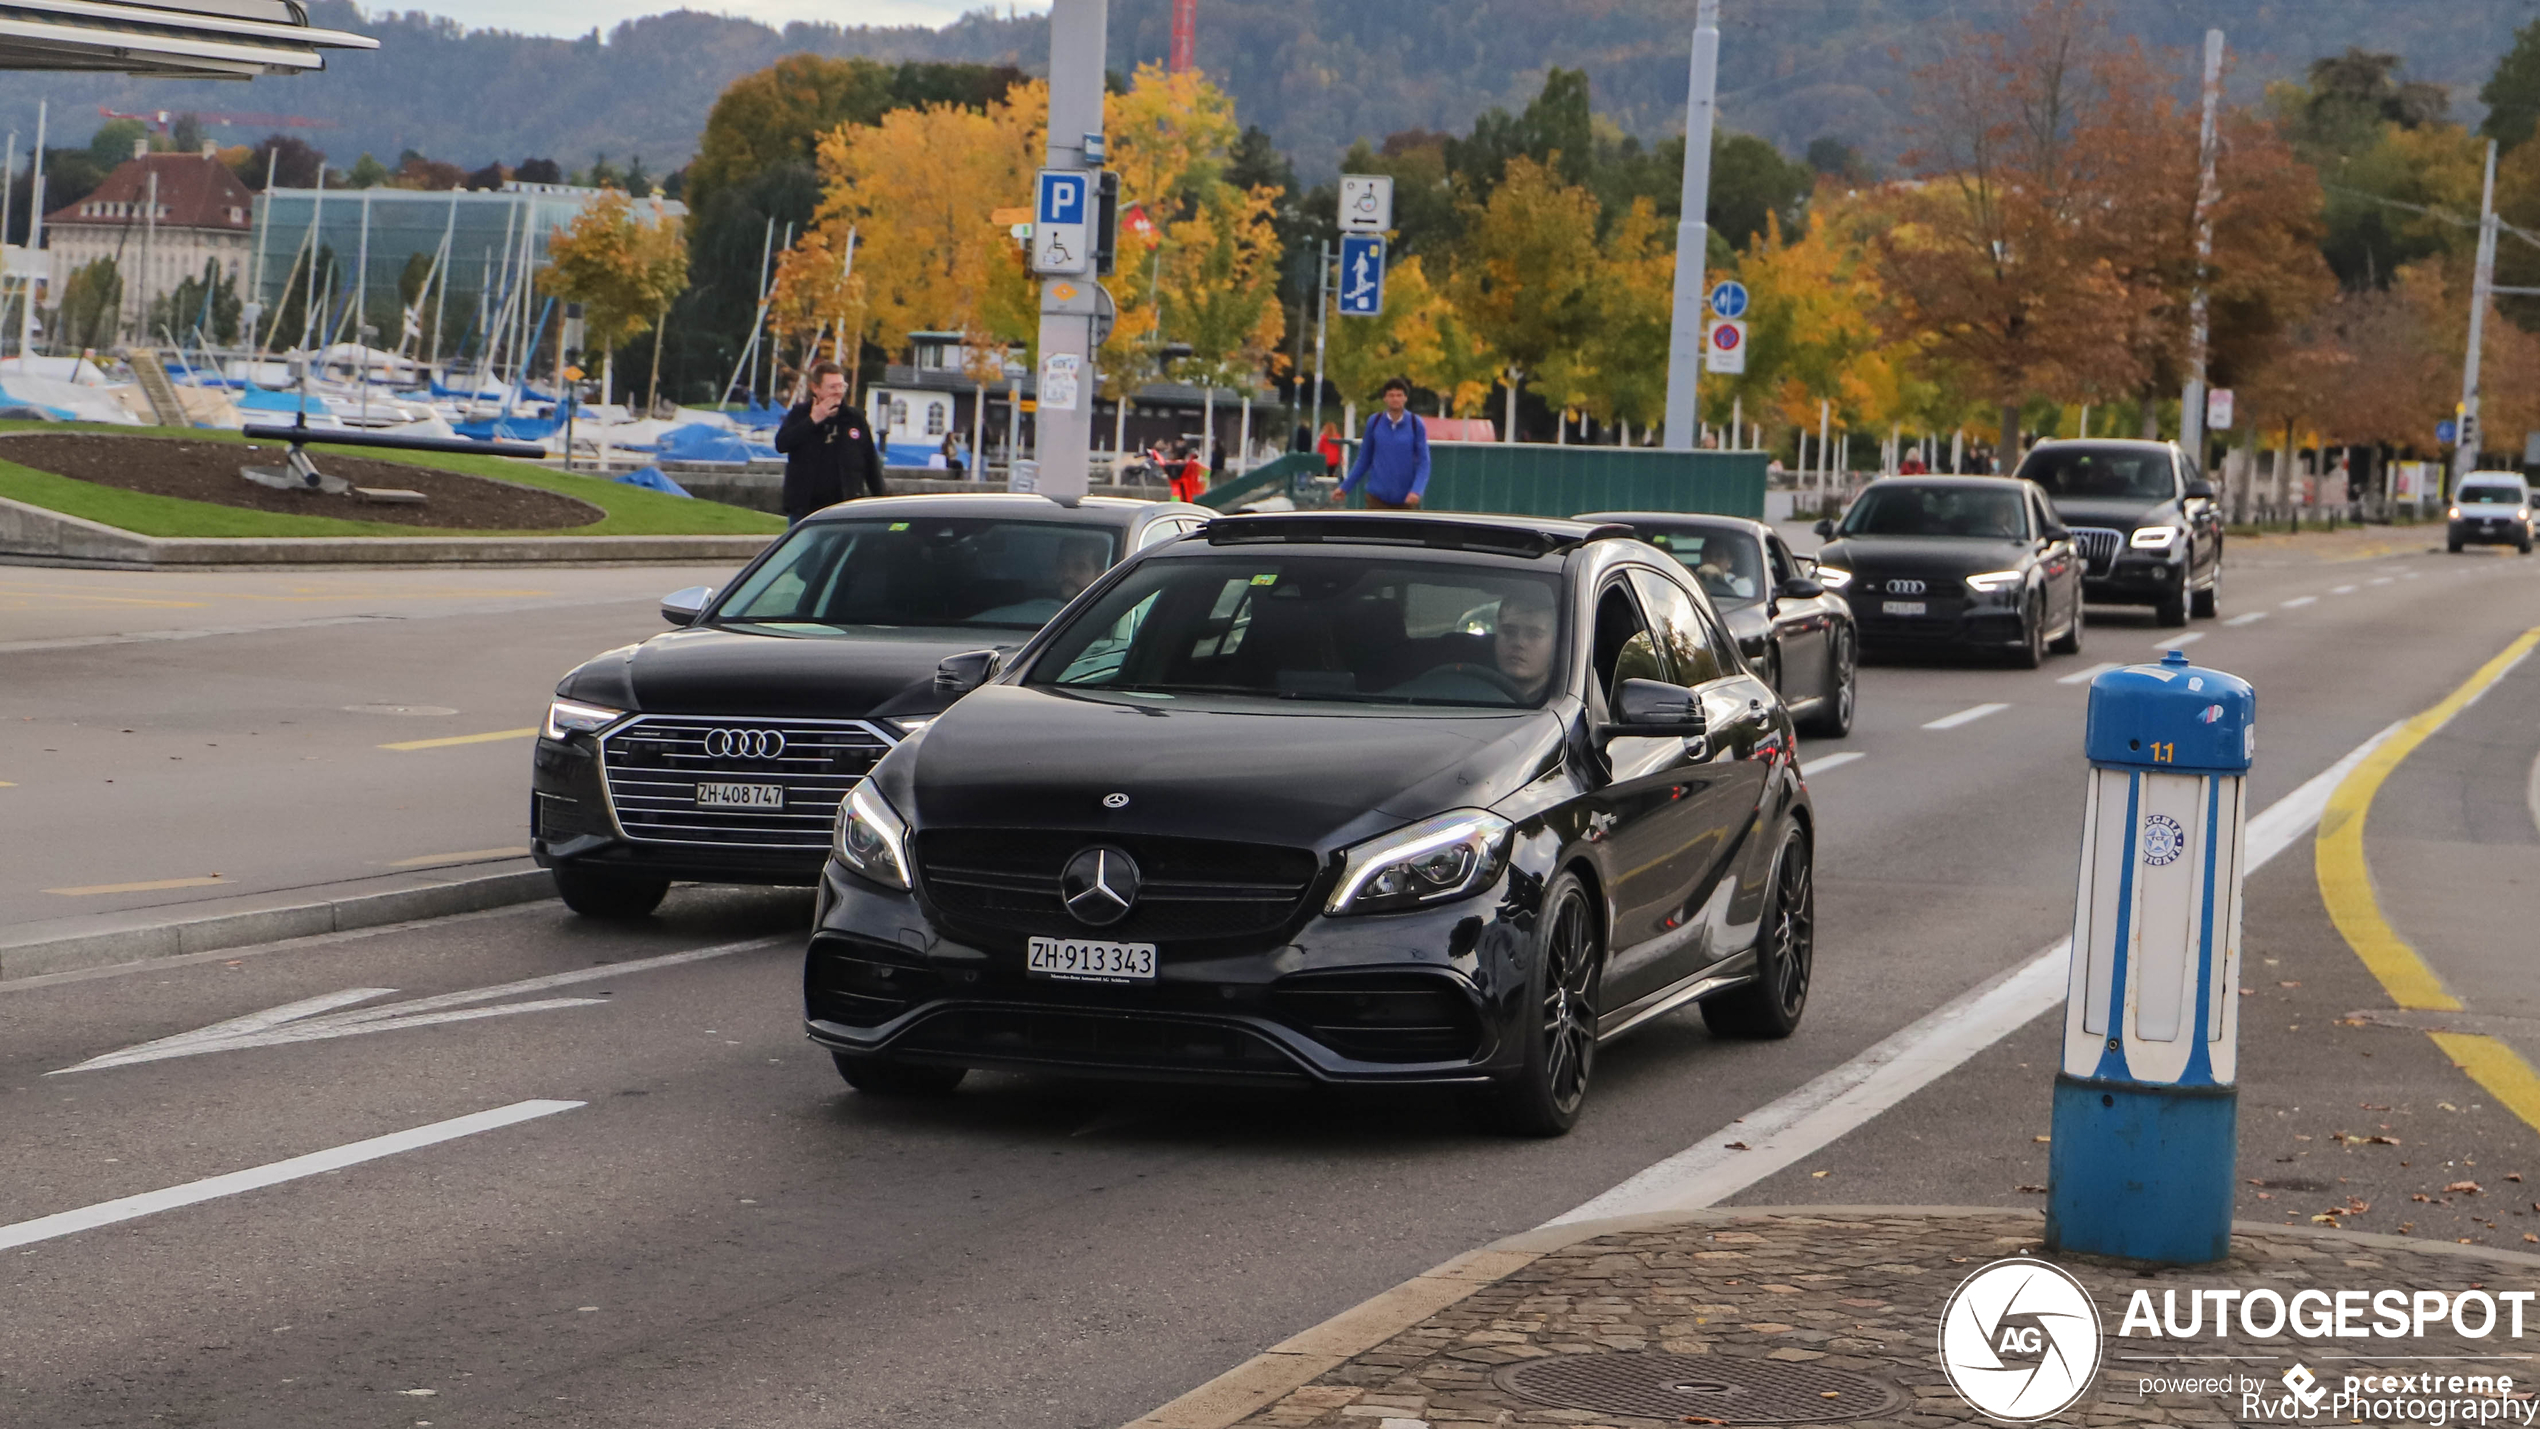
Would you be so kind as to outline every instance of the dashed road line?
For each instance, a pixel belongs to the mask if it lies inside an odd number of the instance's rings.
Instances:
[[[381,744],[377,747],[384,750],[402,752],[503,741],[534,736],[539,732],[536,726],[518,729],[460,736],[452,736]]]
[[[1921,726],[1924,730],[1949,730],[1980,720],[2010,707],[2007,703],[1991,702],[1977,705],[1931,721]]]
[[[2349,584],[2335,587],[2330,594],[2341,595],[2353,593],[2359,589],[2358,585]]]
[[[2160,650],[2180,648],[2198,641],[2204,638],[2204,632],[2192,631],[2155,642],[2154,648]]]
[[[2390,576],[2382,576],[2369,580],[2367,584],[2377,586],[2392,584],[2398,578]]]
[[[1820,774],[1864,758],[1864,754],[1858,751],[1843,751],[1812,759],[1802,759],[1801,770],[1803,777]]]
[[[2318,596],[2302,596],[2286,600],[2280,603],[2280,608],[2291,609],[2307,606],[2314,603],[2318,600]]]
[[[2067,685],[2086,684],[2101,674],[2124,667],[2117,662],[2101,662],[2082,670],[2059,677],[2056,682]]]
[[[2233,617],[2224,622],[2228,626],[2236,627],[2245,626],[2266,618],[2270,612],[2262,611],[2255,611]]]
[[[316,1175],[581,1107],[584,1101],[540,1100],[524,1101],[263,1165],[0,1227],[0,1251]]]

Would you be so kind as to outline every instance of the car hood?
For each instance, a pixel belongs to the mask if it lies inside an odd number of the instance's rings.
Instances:
[[[1856,571],[1956,577],[1987,571],[2017,567],[2028,553],[2027,543],[1993,538],[1925,537],[1846,537],[1830,543],[1818,553],[1820,562]]]
[[[1200,837],[1329,851],[1444,810],[1492,806],[1558,764],[1564,744],[1559,710],[1398,714],[1359,707],[1311,709],[1260,701],[1138,700],[992,684],[977,691],[883,762],[874,776],[882,791],[918,827],[1062,828]]]
[[[991,646],[1011,652],[1029,638],[1029,632],[1004,630],[971,632],[937,629],[839,637],[783,636],[714,628],[667,631],[640,644],[612,650],[574,669],[557,686],[558,696],[639,712],[843,718],[932,713],[942,707],[932,685],[936,666],[947,655]]]
[[[2051,498],[2051,505],[2066,525],[2075,527],[2092,526],[2130,532],[2138,526],[2148,524],[2180,524],[2180,514],[2175,501],[2149,501],[2139,498]]]

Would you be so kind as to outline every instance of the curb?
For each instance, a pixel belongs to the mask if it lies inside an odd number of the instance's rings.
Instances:
[[[144,535],[0,497],[0,562],[116,569],[196,568],[231,565],[521,565],[599,562],[746,562],[766,547],[777,535],[556,536],[552,537],[316,537],[164,538]]]
[[[556,896],[551,875],[543,868],[528,868],[434,883],[241,911],[216,913],[146,925],[0,946],[0,982],[62,972],[215,951],[545,900]]]
[[[1458,1256],[1307,1329],[1129,1423],[1121,1429],[1226,1429],[1343,1363],[1554,1252],[1608,1234],[1682,1226],[1721,1225],[1762,1218],[2031,1216],[2043,1224],[2043,1213],[2014,1207],[1951,1206],[1783,1205],[1659,1212],[1546,1226],[1513,1235]],[[2540,1270],[2540,1255],[2383,1234],[2235,1220],[2234,1234],[2298,1235],[2357,1246],[2470,1259]]]

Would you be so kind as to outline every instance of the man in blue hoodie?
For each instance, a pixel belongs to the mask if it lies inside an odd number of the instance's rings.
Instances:
[[[1369,417],[1357,456],[1341,486],[1342,498],[1363,487],[1370,508],[1384,510],[1417,509],[1430,476],[1430,453],[1424,422],[1406,411],[1411,383],[1399,376],[1388,379],[1382,389],[1383,408]]]

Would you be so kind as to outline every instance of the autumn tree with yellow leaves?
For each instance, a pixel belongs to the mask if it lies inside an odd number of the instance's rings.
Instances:
[[[582,304],[587,346],[603,355],[602,401],[611,400],[614,351],[661,320],[672,300],[687,287],[688,251],[683,237],[658,200],[650,201],[648,215],[622,192],[611,188],[583,208],[570,225],[556,229],[549,241],[550,265],[538,274],[541,289],[563,300]],[[658,355],[653,378],[657,396]]]

